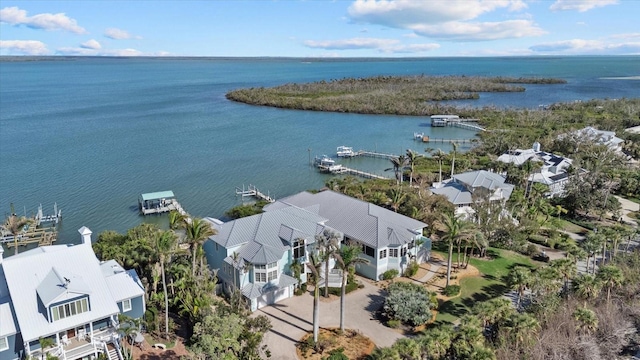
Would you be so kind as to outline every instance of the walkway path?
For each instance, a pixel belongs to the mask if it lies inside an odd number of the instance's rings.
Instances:
[[[636,212],[640,211],[640,204],[631,201],[618,196],[614,197],[620,202],[622,207],[621,211],[622,215],[622,221],[633,226],[638,226],[638,222],[634,219],[631,218],[627,215],[631,212]]]

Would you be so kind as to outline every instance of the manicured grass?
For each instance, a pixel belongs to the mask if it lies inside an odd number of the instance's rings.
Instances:
[[[487,252],[494,258],[490,260],[485,260],[473,258],[470,260],[470,264],[477,268],[483,276],[469,277],[464,278],[460,280],[461,292],[460,296],[451,299],[440,305],[438,314],[436,318],[436,322],[442,322],[453,323],[462,316],[470,312],[472,307],[478,302],[485,301],[499,297],[510,290],[504,281],[504,278],[512,267],[519,265],[531,267],[535,267],[533,263],[528,257],[506,250],[490,248]],[[442,256],[446,259],[448,254],[438,251],[434,251]],[[454,264],[457,258],[457,253],[454,252],[453,256]]]
[[[589,232],[589,230],[581,226],[564,219],[559,219],[560,223],[560,225],[559,229],[578,234],[585,234]]]

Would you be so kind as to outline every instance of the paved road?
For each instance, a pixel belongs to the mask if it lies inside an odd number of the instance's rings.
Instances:
[[[294,297],[256,311],[255,314],[268,316],[273,327],[265,336],[264,343],[268,345],[273,359],[297,360],[295,349],[295,344],[305,333],[313,330],[313,297],[310,293]],[[371,339],[377,346],[384,347],[391,346],[395,341],[403,336],[394,330],[383,325],[372,317],[372,313],[382,305],[384,297],[380,289],[371,283],[361,280],[365,287],[348,294],[346,298],[346,327],[360,332]],[[320,301],[320,327],[339,327],[340,311],[340,300],[337,298],[331,302]]]

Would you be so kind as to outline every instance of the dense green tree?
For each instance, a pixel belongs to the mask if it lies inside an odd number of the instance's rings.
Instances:
[[[435,299],[435,294],[430,293],[427,289],[422,286],[416,284],[403,282],[394,282],[389,285],[387,289],[388,294],[383,305],[384,312],[391,318],[401,321],[412,326],[418,326],[424,324],[433,317],[432,310],[437,307],[437,302]]]
[[[586,308],[588,300],[594,300],[599,296],[602,286],[599,280],[592,275],[588,274],[582,274],[575,278],[572,282],[572,286],[573,290],[577,297],[584,300],[584,307]]]
[[[209,237],[216,234],[216,230],[211,227],[210,223],[200,218],[193,218],[185,221],[186,227],[186,239],[191,248],[192,254],[192,276],[195,276],[196,272],[196,262],[198,250]]]
[[[617,267],[613,265],[607,265],[599,268],[596,275],[596,279],[600,281],[607,290],[607,302],[610,302],[611,292],[614,289],[622,285],[624,280],[624,276],[621,270]]]

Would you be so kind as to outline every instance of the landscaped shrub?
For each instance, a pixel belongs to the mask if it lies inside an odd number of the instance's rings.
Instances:
[[[401,324],[401,321],[396,319],[392,319],[388,321],[387,324],[390,328],[399,328]]]
[[[459,285],[448,285],[450,286],[446,286],[442,291],[442,294],[449,297],[458,295],[460,293],[460,289],[461,289]]]
[[[529,244],[523,249],[522,253],[527,256],[531,256],[535,254],[539,251],[537,247],[533,244]]]
[[[304,294],[306,292],[304,291],[300,288],[296,288],[294,291],[294,295],[299,296]]]
[[[432,314],[431,310],[437,307],[437,300],[434,294],[430,292],[423,286],[411,283],[401,282],[396,282],[389,285],[387,289],[388,294],[383,307],[384,311],[389,318],[401,321],[412,326],[416,326],[424,324],[432,318]]]
[[[385,271],[382,275],[382,279],[385,280],[390,280],[398,276],[399,272],[397,269],[392,269]]]
[[[404,275],[406,277],[412,277],[416,275],[419,269],[419,265],[417,262],[413,261],[411,261],[405,270]]]
[[[347,294],[357,289],[358,288],[358,283],[354,282],[352,283],[348,283],[346,287],[345,291]],[[340,296],[341,294],[341,287],[329,287],[329,294],[335,295],[336,296]]]
[[[349,358],[343,353],[345,348],[341,347],[339,348],[329,351],[329,356],[325,358],[322,359],[324,360],[349,360]]]
[[[304,292],[308,291],[307,290],[307,285],[308,284],[305,283],[301,284],[300,289]]]
[[[547,246],[548,244],[548,238],[544,236],[535,234],[533,234],[528,236],[528,240],[533,243],[539,244],[540,245]]]

